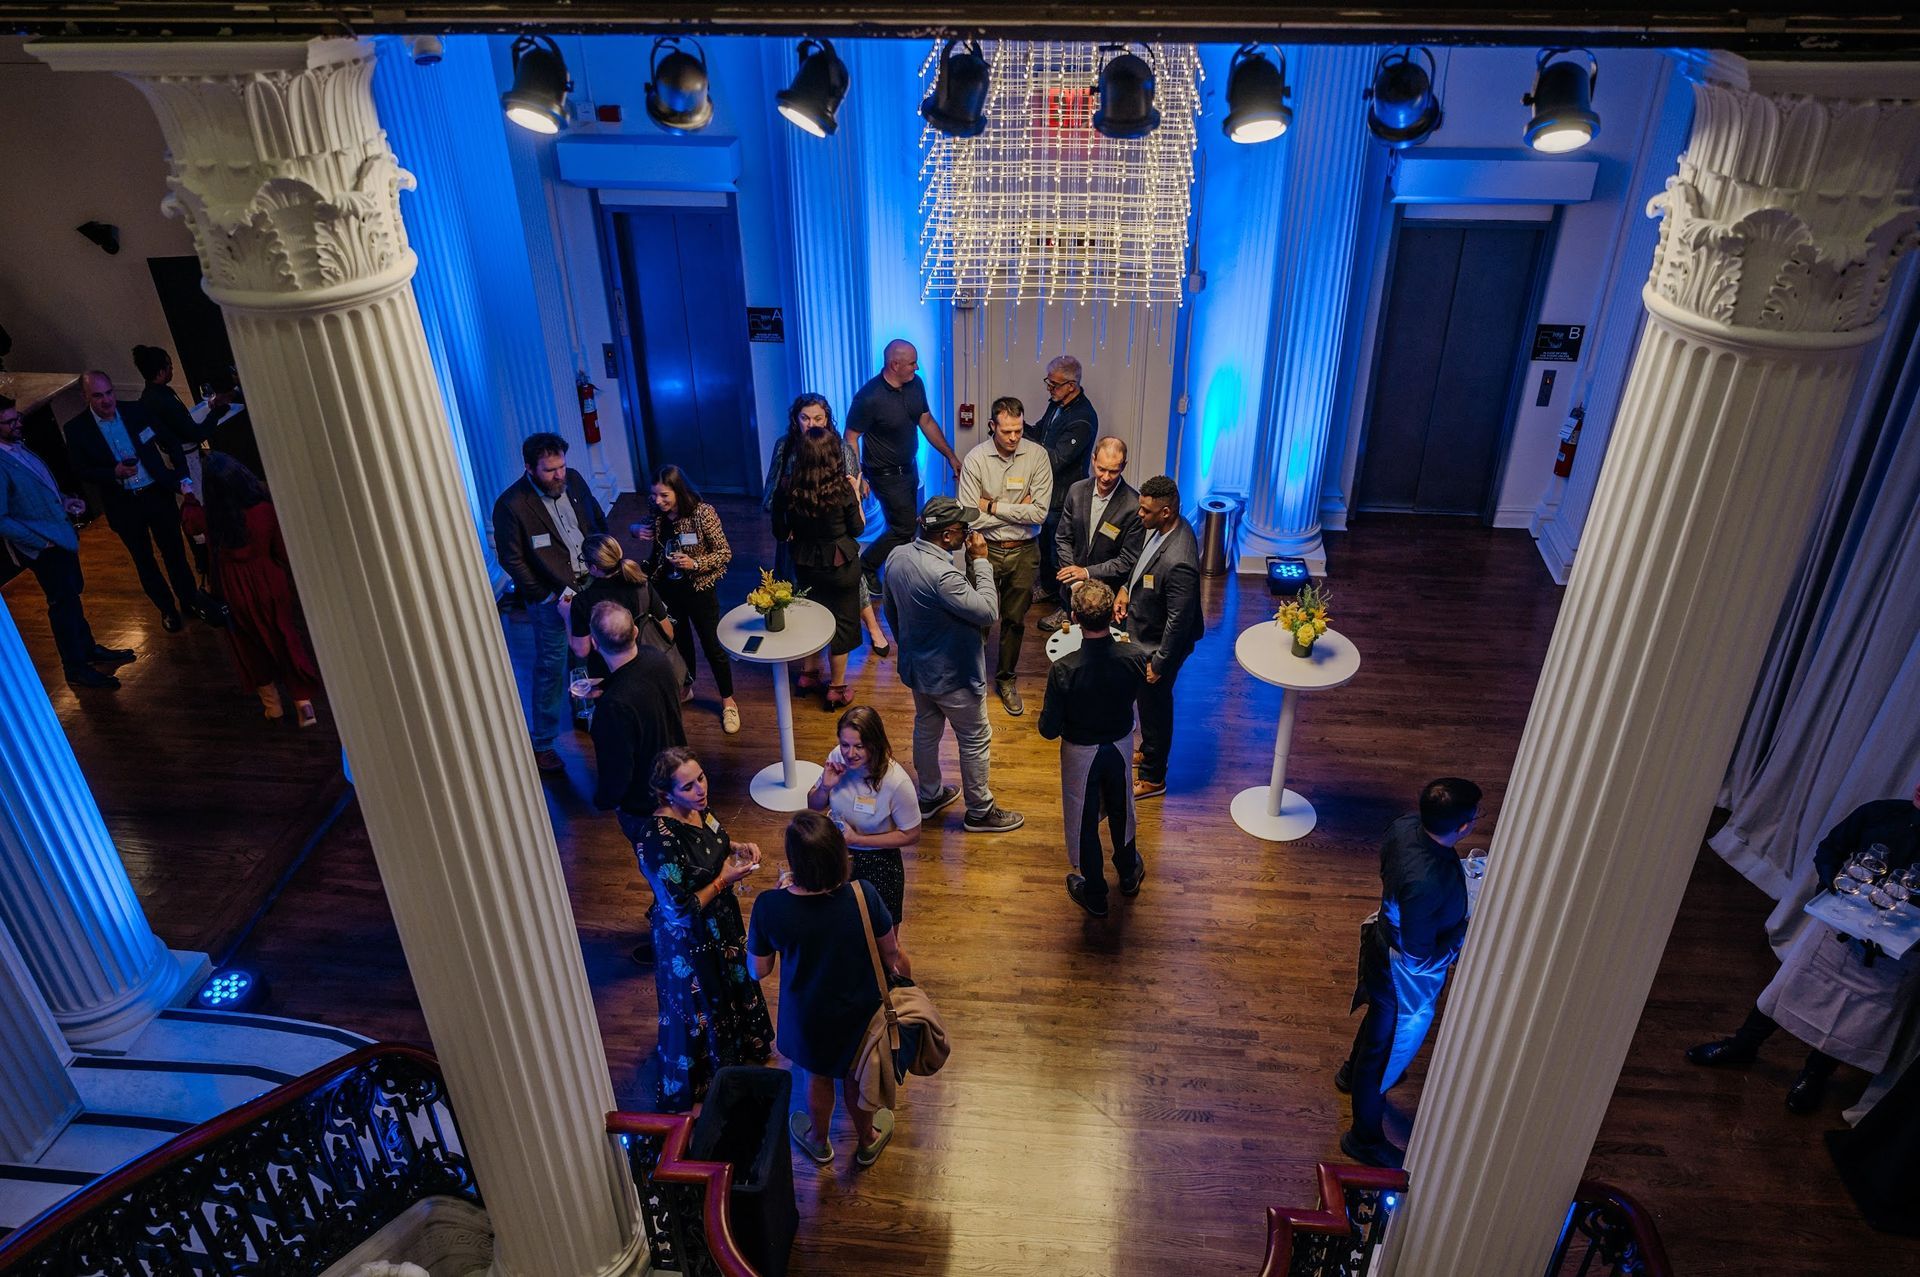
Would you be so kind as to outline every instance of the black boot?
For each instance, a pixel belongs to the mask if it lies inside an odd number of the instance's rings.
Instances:
[[[1689,1063],[1704,1067],[1746,1067],[1754,1062],[1760,1045],[1778,1028],[1772,1019],[1755,1008],[1731,1037],[1698,1045],[1687,1050],[1686,1057]]]
[[[1819,1106],[1828,1082],[1839,1061],[1815,1049],[1810,1052],[1805,1063],[1791,1085],[1785,1099],[1785,1106],[1791,1112],[1802,1115],[1814,1112]]]

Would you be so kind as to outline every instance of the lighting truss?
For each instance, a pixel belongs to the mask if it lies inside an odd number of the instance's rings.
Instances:
[[[1149,44],[1162,123],[1143,139],[1117,140],[1100,135],[1092,126],[1100,68],[1119,48],[1090,42],[996,41],[985,48],[992,71],[987,130],[975,139],[957,139],[928,128],[923,134],[923,297],[966,305],[995,300],[1045,302],[1182,303],[1193,162],[1202,70],[1194,45]],[[938,68],[938,44],[922,69],[929,83]]]

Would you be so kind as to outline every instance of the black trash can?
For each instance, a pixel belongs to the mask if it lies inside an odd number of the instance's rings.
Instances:
[[[798,1220],[787,1126],[793,1084],[789,1072],[756,1066],[728,1066],[717,1070],[694,1128],[688,1155],[693,1159],[727,1162],[734,1168],[730,1200],[733,1235],[742,1253],[762,1277],[785,1277]]]

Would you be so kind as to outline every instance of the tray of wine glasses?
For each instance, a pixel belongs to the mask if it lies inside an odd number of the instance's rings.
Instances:
[[[1850,857],[1833,879],[1831,891],[1823,890],[1805,906],[1805,912],[1850,937],[1875,944],[1897,961],[1920,941],[1920,863],[1890,870],[1884,846],[1876,845]]]

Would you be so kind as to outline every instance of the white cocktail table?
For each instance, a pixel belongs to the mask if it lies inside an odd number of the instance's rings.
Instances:
[[[1283,689],[1269,784],[1243,790],[1231,802],[1231,814],[1243,831],[1263,840],[1285,842],[1303,837],[1315,827],[1317,816],[1309,800],[1285,787],[1285,774],[1299,693],[1337,688],[1356,675],[1362,661],[1356,645],[1337,631],[1329,628],[1316,642],[1309,657],[1294,657],[1291,637],[1272,620],[1247,628],[1236,641],[1236,657],[1241,667],[1257,679]]]
[[[1069,653],[1078,650],[1082,642],[1082,628],[1077,624],[1072,624],[1057,631],[1048,637],[1045,646],[1045,651],[1050,663],[1056,662]]]
[[[804,809],[808,791],[824,771],[818,763],[796,760],[793,738],[791,693],[786,666],[791,661],[811,657],[829,645],[836,627],[833,615],[826,607],[802,598],[788,606],[784,630],[768,633],[763,616],[746,603],[729,610],[719,621],[718,637],[735,661],[772,665],[775,704],[782,760],[760,770],[751,780],[750,791],[754,801],[770,810],[788,812]],[[754,637],[761,639],[755,651],[746,650]]]

